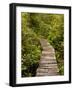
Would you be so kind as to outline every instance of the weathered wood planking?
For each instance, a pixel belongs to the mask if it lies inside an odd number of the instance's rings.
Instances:
[[[43,50],[42,53],[39,63],[39,67],[38,67],[36,72],[36,76],[54,76],[59,75],[59,72],[56,59],[55,55],[55,51],[53,47],[50,45],[46,39],[40,39],[40,42]]]

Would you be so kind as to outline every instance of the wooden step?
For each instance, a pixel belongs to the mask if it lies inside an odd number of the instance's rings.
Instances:
[[[42,51],[42,54],[51,54],[49,53],[54,54],[56,53],[54,52]]]
[[[54,56],[52,57],[48,56],[43,56],[42,54],[41,59],[45,59],[44,60],[46,59],[51,60],[52,59],[56,59],[56,57]]]
[[[49,71],[48,76],[56,76],[60,74],[57,72],[50,72]]]
[[[39,68],[38,70],[37,68],[37,72],[43,73],[54,72],[59,72],[58,68],[45,68],[47,69],[43,68]]]
[[[54,64],[58,63],[54,60],[45,60],[47,61],[43,60],[40,60],[39,64]]]
[[[52,68],[57,68],[57,63],[53,63],[55,64],[39,64],[39,67],[43,67]]]
[[[48,72],[59,72],[59,71],[58,67],[54,68],[48,68]]]
[[[43,51],[47,51],[50,52],[54,51],[54,49],[49,47],[43,47]]]
[[[42,53],[42,57],[43,56],[55,57],[55,54],[53,53]]]
[[[39,68],[38,70],[37,68],[37,72],[44,73],[48,73],[48,69]]]
[[[46,66],[48,67],[42,66],[44,67],[39,66],[40,69],[46,69],[51,70],[49,69],[53,70],[53,69],[53,68]],[[57,73],[59,70],[57,67],[55,68],[54,69],[57,69]]]
[[[37,76],[48,76],[48,73],[40,73],[40,72],[35,75]]]
[[[49,72],[47,73],[37,73],[36,76],[56,76],[60,74],[57,72]]]

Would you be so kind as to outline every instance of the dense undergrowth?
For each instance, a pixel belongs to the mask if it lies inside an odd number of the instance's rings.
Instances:
[[[38,66],[42,50],[40,43],[40,37],[42,37],[48,40],[49,43],[50,41],[50,43],[54,48],[56,53],[56,57],[59,69],[60,76],[61,75],[65,74],[64,73],[64,15],[62,14],[49,14],[33,13],[23,13],[22,11],[21,15],[22,21],[21,20],[22,24],[22,43],[21,41],[22,45],[22,63],[21,67],[22,73],[22,77],[27,76],[25,77],[30,76],[35,76],[36,74],[36,70]]]

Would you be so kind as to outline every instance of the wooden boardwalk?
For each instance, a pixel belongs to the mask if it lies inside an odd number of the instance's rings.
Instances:
[[[59,72],[56,60],[55,56],[55,52],[53,47],[50,45],[46,39],[41,39],[40,42],[43,49],[41,57],[39,63],[39,67],[38,67],[36,72],[36,76],[54,76],[59,75]]]

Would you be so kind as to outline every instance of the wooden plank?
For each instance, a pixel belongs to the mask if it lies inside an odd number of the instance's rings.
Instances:
[[[37,72],[43,73],[47,73],[48,71],[48,69],[39,68],[38,70],[37,68]]]
[[[53,53],[42,53],[42,57],[43,56],[55,57],[55,54]]]
[[[57,65],[57,63],[51,63],[49,64],[39,64],[40,67],[49,67],[47,68],[52,67],[56,67]]]
[[[39,64],[47,64],[45,63],[50,64],[56,64],[57,62],[53,59],[54,60],[50,59],[52,60],[46,60],[42,59],[44,60],[40,60]]]
[[[47,59],[50,60],[48,59],[52,60],[50,59],[56,59],[55,55],[54,57],[47,56],[43,56],[42,54],[41,59],[45,59],[43,60]]]

